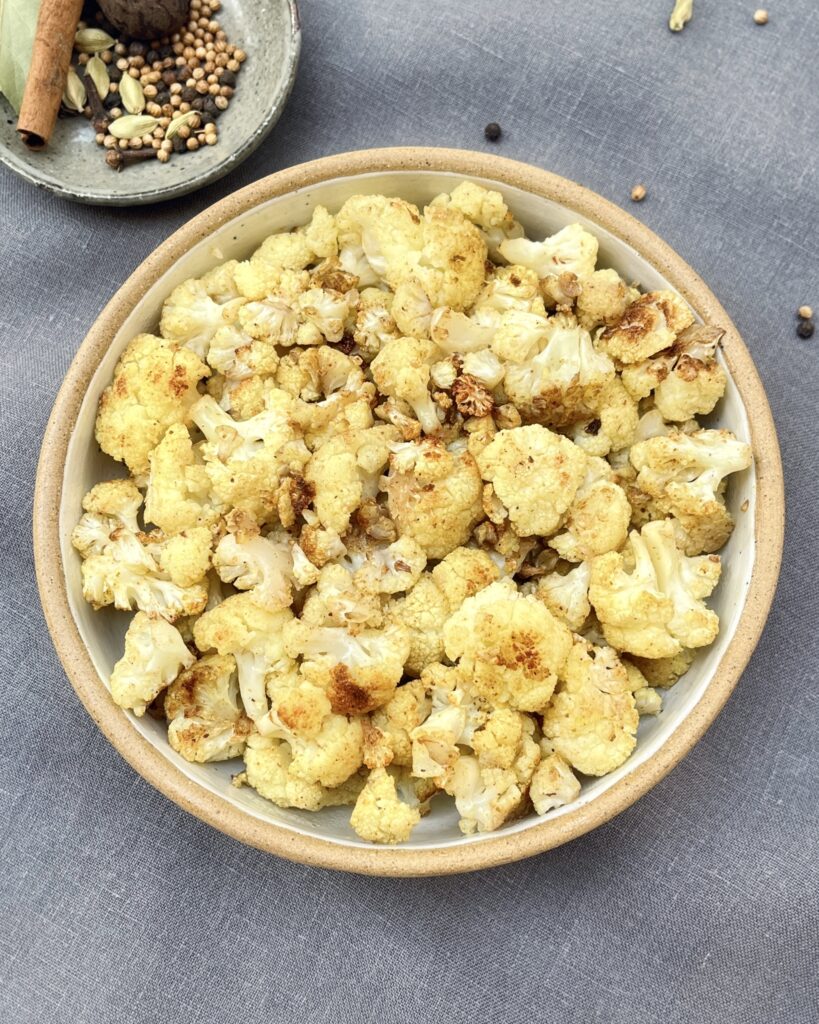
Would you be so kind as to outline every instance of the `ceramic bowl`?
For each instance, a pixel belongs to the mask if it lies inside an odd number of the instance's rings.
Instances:
[[[106,307],[79,350],[60,391],[45,436],[36,485],[34,531],[37,574],[45,614],[61,660],[79,696],[110,741],[148,781],[187,810],[238,839],[278,855],[315,865],[384,875],[421,875],[478,869],[532,855],[572,839],[610,819],[655,785],[688,751],[712,721],[732,691],[759,638],[773,597],[779,567],[783,530],[783,490],[778,444],[767,400],[748,351],[716,298],[677,254],[635,219],[588,190],[540,169],[488,155],[440,149],[371,150],[330,157],[282,171],[249,186],[209,208],[163,243],[133,274]],[[246,787],[238,791],[229,784],[238,764],[190,765],[170,749],[163,726],[147,716],[139,720],[112,704],[106,685],[130,616],[116,611],[94,612],[81,598],[80,559],[69,543],[85,491],[115,468],[93,441],[97,401],[125,344],[137,333],[155,328],[162,302],[176,284],[229,258],[246,258],[267,234],[305,223],[318,202],[333,210],[352,194],[368,191],[398,195],[421,205],[466,177],[500,191],[531,237],[540,238],[575,220],[589,227],[600,239],[600,261],[647,288],[677,288],[702,320],[725,327],[723,358],[730,378],[727,392],[710,423],[729,427],[753,445],[754,467],[732,479],[727,498],[737,526],[723,554],[724,575],[712,602],[722,621],[718,641],[700,653],[687,675],[666,694],[661,716],[641,720],[637,750],[625,764],[605,778],[586,781],[579,801],[540,818],[530,816],[489,835],[461,836],[452,802],[438,799],[405,846],[379,849],[359,841],[348,825],[349,809],[328,809],[317,814],[277,808]]]
[[[16,132],[16,117],[4,97],[0,96],[0,161],[32,184],[75,201],[88,204],[126,206],[148,204],[187,194],[224,176],[254,152],[278,121],[294,82],[302,40],[296,0],[272,0],[266,3],[241,3],[237,0],[224,0],[218,17],[233,42],[247,50],[249,57],[241,72],[234,100],[219,121],[219,144],[162,164],[156,161],[137,164],[119,173],[106,166],[102,150],[95,145],[91,125],[82,117],[59,117],[49,146],[34,153],[22,144]]]

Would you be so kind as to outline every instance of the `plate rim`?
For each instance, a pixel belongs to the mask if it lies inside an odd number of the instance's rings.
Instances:
[[[354,151],[325,157],[278,171],[225,197],[190,220],[157,247],[124,282],[100,314],[75,355],[57,395],[44,435],[34,491],[33,542],[38,589],[48,628],[69,681],[103,734],[142,777],[188,812],[242,842],[293,861],[319,867],[380,876],[428,876],[479,870],[542,853],[588,832],[619,814],[655,785],[686,755],[714,720],[735,687],[762,634],[777,585],[784,538],[784,485],[777,433],[765,392],[752,358],[726,311],[696,272],[664,241],[630,214],[582,185],[537,167],[492,154],[446,148],[400,147]],[[556,202],[590,219],[636,250],[679,291],[704,320],[727,328],[722,344],[725,361],[747,411],[755,462],[755,554],[745,605],[728,646],[699,702],[653,755],[603,793],[574,810],[514,833],[491,836],[478,843],[431,849],[347,846],[316,836],[296,833],[275,823],[254,818],[183,774],[131,726],[128,715],[115,705],[92,663],[69,608],[59,540],[59,514],[66,451],[86,389],[111,339],[147,289],[195,244],[226,222],[265,201],[330,179],[393,171],[434,171],[495,180]]]
[[[283,88],[268,108],[261,122],[222,162],[174,185],[145,189],[126,196],[93,189],[76,189],[63,185],[52,176],[36,169],[22,158],[23,150],[0,143],[0,162],[18,177],[37,188],[70,201],[85,205],[109,207],[124,207],[139,206],[162,202],[189,194],[221,179],[242,163],[258,148],[280,119],[294,86],[301,51],[302,37],[297,0],[279,0],[289,8],[289,44],[286,48],[286,62]]]

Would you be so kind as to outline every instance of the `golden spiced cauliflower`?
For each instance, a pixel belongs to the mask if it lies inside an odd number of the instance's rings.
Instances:
[[[706,429],[699,420],[716,410],[728,383],[718,352],[722,329],[697,323],[683,298],[672,290],[645,291],[598,261],[598,238],[576,222],[543,239],[530,239],[501,193],[465,180],[420,208],[400,196],[354,194],[335,212],[316,205],[305,224],[270,234],[246,259],[226,261],[169,292],[155,334],[140,334],[127,345],[100,400],[95,433],[103,452],[124,465],[127,477],[103,480],[90,490],[71,538],[86,601],[134,614],[109,683],[113,701],[131,713],[166,719],[169,746],[189,762],[245,761],[233,782],[256,790],[245,799],[305,812],[349,806],[350,836],[372,843],[405,844],[423,824],[433,796],[454,805],[463,834],[491,832],[523,814],[548,814],[580,797],[583,777],[613,772],[635,750],[638,719],[662,712],[662,690],[680,681],[721,627],[707,601],[717,584],[737,498],[730,479],[752,465],[751,448],[726,429]]]

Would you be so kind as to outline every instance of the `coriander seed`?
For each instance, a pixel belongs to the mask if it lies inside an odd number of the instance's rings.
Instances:
[[[813,319],[802,319],[797,326],[796,332],[799,337],[803,339],[808,339],[812,337],[815,331],[815,325]]]
[[[813,314],[812,308],[808,305],[801,305],[798,310],[798,317],[804,320],[808,320],[812,318]]]
[[[186,147],[188,151],[196,151],[199,147],[199,140],[194,136],[192,136],[186,140]]]
[[[640,202],[647,196],[647,189],[641,184],[637,184],[632,189],[630,194],[633,202]]]
[[[753,18],[754,22],[758,25],[764,25],[768,23],[769,17],[767,10],[763,9],[759,9],[754,12]]]
[[[161,163],[166,163],[170,160],[170,155],[166,150],[161,149],[156,152],[156,159]]]

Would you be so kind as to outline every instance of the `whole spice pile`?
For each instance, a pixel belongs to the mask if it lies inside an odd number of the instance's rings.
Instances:
[[[222,0],[191,0],[188,22],[176,33],[145,42],[114,37],[115,30],[99,14],[95,26],[80,21],[74,41],[74,60],[69,71],[63,98],[64,109],[83,114],[93,122],[97,144],[107,149],[106,162],[117,171],[135,162],[154,158],[165,164],[173,155],[194,151],[205,145],[216,145],[219,136],[217,120],[230,104],[246,53],[230,42],[216,17]]]

